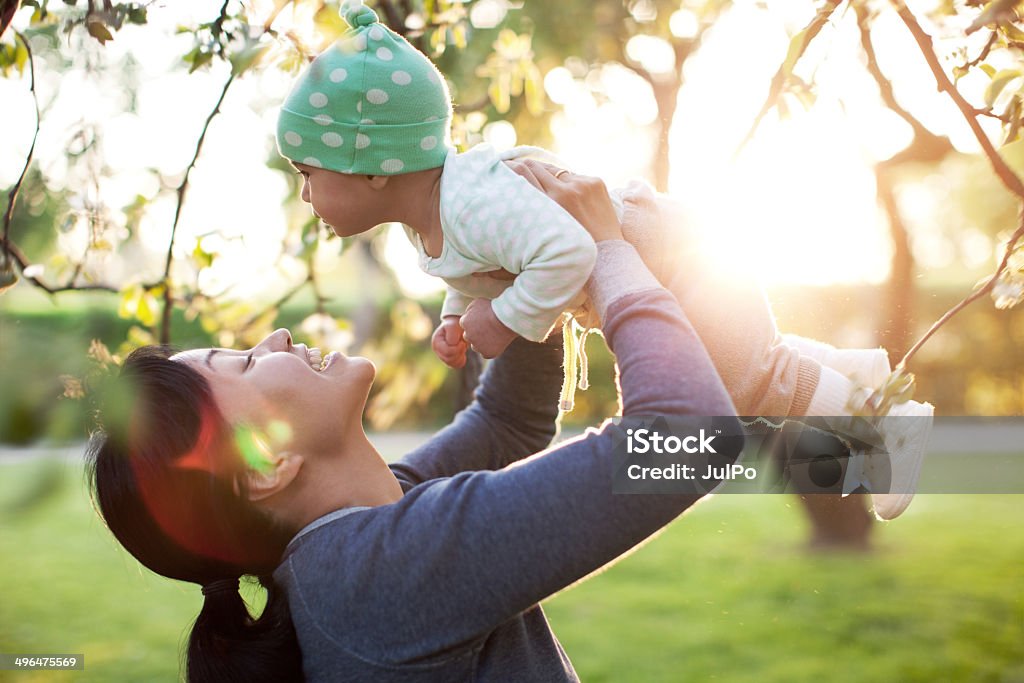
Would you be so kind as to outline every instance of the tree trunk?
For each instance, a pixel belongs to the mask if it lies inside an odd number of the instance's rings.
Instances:
[[[653,179],[656,190],[663,193],[668,191],[668,184],[671,164],[669,136],[672,122],[677,108],[678,95],[681,85],[679,77],[661,82],[652,79],[651,83],[658,109],[660,130],[658,142],[655,148],[652,164]]]
[[[879,343],[889,351],[891,361],[898,361],[910,349],[912,330],[914,284],[913,280],[914,262],[907,230],[895,198],[894,183],[890,169],[886,164],[879,164],[875,169],[878,205],[886,212],[893,248],[890,277],[885,285],[884,302],[882,310],[882,318],[879,322]]]
[[[844,498],[835,494],[808,494],[799,496],[811,524],[811,537],[808,544],[814,549],[827,550],[832,549],[865,551],[870,549],[869,539],[873,520],[871,514],[867,512],[866,496],[859,494],[850,495]]]

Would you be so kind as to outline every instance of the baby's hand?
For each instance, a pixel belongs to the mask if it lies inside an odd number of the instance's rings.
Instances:
[[[467,344],[463,337],[463,331],[459,321],[459,316],[451,315],[444,317],[434,333],[432,339],[432,347],[436,355],[448,366],[457,369],[464,367],[466,360]]]
[[[463,339],[475,350],[485,358],[494,358],[501,354],[517,335],[500,321],[493,312],[490,299],[476,299],[471,302],[466,311],[459,321],[463,330]]]

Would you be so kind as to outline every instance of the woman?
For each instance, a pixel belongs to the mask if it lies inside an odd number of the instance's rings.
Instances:
[[[624,425],[610,425],[530,458],[552,438],[561,373],[558,346],[518,341],[487,369],[474,403],[428,444],[388,467],[362,431],[361,412],[375,372],[368,360],[331,354],[317,373],[316,356],[280,329],[250,351],[198,350],[171,356],[166,350],[140,349],[127,360],[121,374],[133,388],[123,420],[107,418],[107,431],[91,444],[91,472],[99,508],[117,539],[146,566],[163,575],[202,584],[205,601],[188,643],[187,674],[190,681],[314,680],[419,681],[574,681],[575,671],[547,623],[539,601],[607,564],[664,526],[698,499],[698,495],[612,495],[614,445],[624,437]],[[598,245],[598,262],[587,286],[620,369],[623,416],[732,414],[732,405],[701,344],[673,298],[657,282],[623,238],[607,193],[600,180],[551,172],[536,165],[524,170],[589,230]],[[256,575],[268,592],[268,605],[260,619],[251,620],[237,590],[240,575]],[[736,457],[739,442],[733,441],[726,456]]]

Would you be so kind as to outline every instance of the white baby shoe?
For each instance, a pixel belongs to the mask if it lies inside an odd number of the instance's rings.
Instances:
[[[877,389],[882,385],[892,372],[887,352],[881,348],[874,349],[835,349],[827,351],[819,362],[823,365],[829,367],[846,376],[856,384],[873,389]]]
[[[873,453],[866,455],[863,461],[863,477],[872,492],[872,498],[875,515],[882,520],[890,520],[900,515],[907,507],[915,495],[922,464],[926,453],[934,415],[934,408],[931,404],[909,401],[894,405],[888,414],[882,418],[879,429],[884,441],[886,453]]]

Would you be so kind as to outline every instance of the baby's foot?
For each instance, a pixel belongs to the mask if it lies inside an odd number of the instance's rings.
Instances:
[[[887,453],[868,454],[863,461],[863,475],[873,490],[872,498],[875,515],[881,520],[890,520],[898,516],[906,509],[916,492],[920,471],[927,447],[933,420],[934,408],[931,404],[909,401],[894,406],[881,421],[880,429]]]
[[[873,389],[878,389],[892,373],[887,352],[882,348],[874,349],[835,349],[826,351],[819,361],[822,365],[829,367],[846,376],[856,384]]]
[[[879,388],[891,373],[887,351],[881,348],[869,349],[840,349],[823,342],[790,334],[782,336],[783,343],[799,350],[802,356],[807,356],[851,379],[854,383],[874,389]]]

